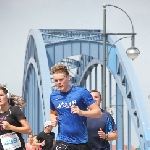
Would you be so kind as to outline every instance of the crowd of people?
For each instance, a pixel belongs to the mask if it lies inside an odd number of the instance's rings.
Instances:
[[[58,90],[55,91],[50,94],[50,120],[45,122],[43,131],[36,135],[32,135],[32,131],[29,124],[20,108],[23,108],[25,105],[25,101],[20,97],[15,95],[11,95],[7,87],[1,85],[0,88],[0,150],[58,150],[110,150],[110,146],[109,141],[117,140],[117,128],[113,118],[108,112],[100,108],[100,103],[102,102],[101,95],[97,90],[93,90],[90,92],[85,88],[71,85],[69,81],[70,79],[69,71],[67,67],[61,64],[53,67],[51,71],[52,71],[53,78]],[[26,145],[21,135],[22,134],[28,134],[28,139]],[[52,132],[53,127],[58,127],[58,133],[56,137],[54,132]]]

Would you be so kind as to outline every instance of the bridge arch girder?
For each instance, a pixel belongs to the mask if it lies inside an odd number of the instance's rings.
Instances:
[[[39,30],[37,32],[34,30],[30,30],[28,38],[28,42],[27,44],[25,57],[24,68],[23,86],[22,88],[23,90],[23,95],[25,98],[26,90],[25,92],[26,79],[29,72],[29,66],[32,64],[35,70],[37,78],[38,86],[38,87],[40,94],[41,106],[49,102],[49,94],[51,91],[50,86],[49,88],[50,83],[49,70],[48,66],[44,65],[47,64],[48,64],[47,59],[47,57],[45,51],[45,45],[41,36],[40,36],[41,34]],[[49,109],[49,105],[44,105],[44,107],[42,107],[42,110],[44,117],[42,122],[49,120],[49,114],[45,111]],[[34,47],[32,46],[29,45],[34,45]],[[43,127],[43,123],[41,126]]]

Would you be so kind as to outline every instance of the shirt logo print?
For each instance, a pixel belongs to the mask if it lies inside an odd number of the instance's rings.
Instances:
[[[57,107],[58,109],[63,108],[69,108],[73,105],[76,105],[76,100],[72,100],[71,102],[67,103],[61,102]]]

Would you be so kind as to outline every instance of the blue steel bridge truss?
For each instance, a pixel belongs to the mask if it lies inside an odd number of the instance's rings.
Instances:
[[[25,114],[32,128],[34,134],[36,134],[43,130],[43,123],[47,120],[49,120],[50,106],[49,98],[52,91],[56,90],[53,79],[51,73],[51,67],[57,64],[61,63],[67,66],[71,71],[71,84],[83,86],[89,90],[94,89],[100,90],[99,76],[98,75],[99,71],[98,66],[103,66],[102,61],[103,51],[103,47],[102,34],[101,30],[59,30],[41,29],[39,30],[30,30],[27,43],[25,56],[24,67],[24,71],[23,84],[22,88],[23,96],[27,103],[25,110]],[[107,100],[109,101],[109,105],[113,104],[112,103],[112,90],[114,86],[112,82],[112,77],[115,81],[115,85],[116,105],[116,119],[117,127],[118,131],[117,150],[122,150],[123,140],[124,132],[123,134],[124,120],[122,116],[123,110],[123,104],[125,100],[127,107],[127,116],[128,146],[129,146],[128,150],[130,150],[131,142],[131,138],[135,138],[131,134],[131,118],[133,121],[134,125],[140,144],[140,148],[144,150],[150,150],[150,124],[147,111],[145,106],[146,106],[143,98],[134,72],[131,64],[127,57],[123,52],[122,47],[114,46],[109,53],[110,48],[114,42],[111,37],[107,37],[107,52],[109,54],[107,60],[107,66],[109,74],[108,79],[108,87],[109,87]]]

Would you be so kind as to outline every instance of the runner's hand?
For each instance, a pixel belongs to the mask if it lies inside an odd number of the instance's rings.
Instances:
[[[105,131],[104,133],[100,127],[100,130],[98,132],[99,137],[103,139],[105,139],[106,136]]]
[[[8,130],[10,130],[10,126],[11,126],[7,121],[3,121],[2,123],[3,129]]]
[[[50,117],[51,123],[51,125],[54,127],[56,127],[58,123],[58,116],[57,116],[53,114],[52,113]]]
[[[73,113],[75,113],[79,115],[80,117],[82,114],[82,110],[80,110],[78,106],[72,105],[71,108],[71,113],[75,114]]]
[[[41,144],[41,146],[45,146],[45,139]]]

